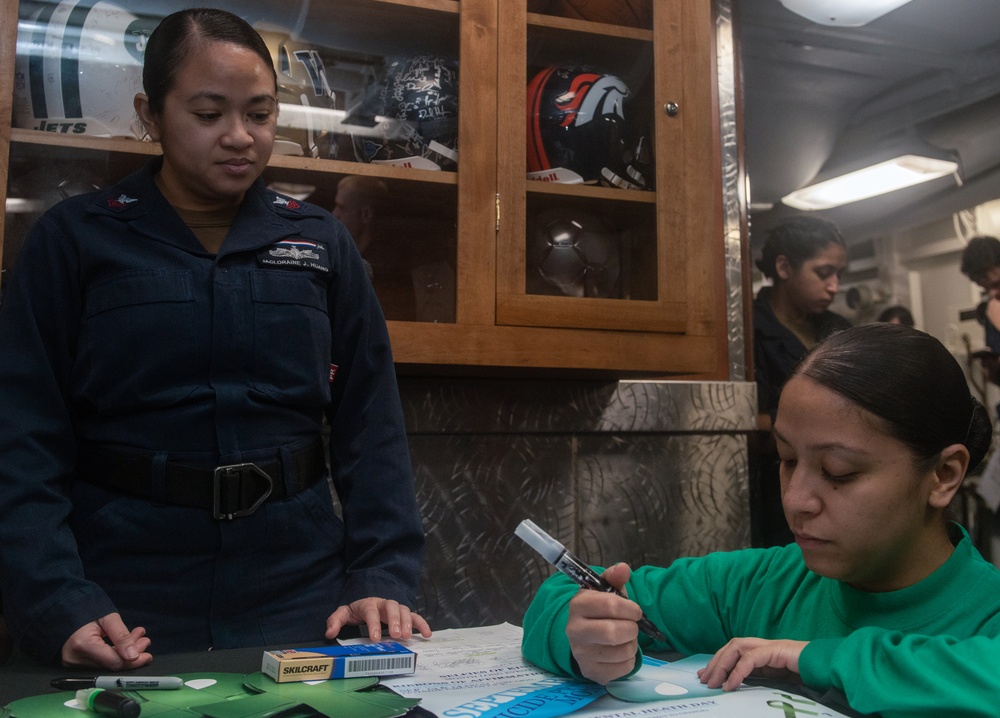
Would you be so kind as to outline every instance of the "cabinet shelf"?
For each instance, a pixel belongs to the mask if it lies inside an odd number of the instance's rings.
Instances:
[[[375,2],[385,5],[423,9],[445,12],[449,12],[457,14],[461,12],[461,4],[459,0],[375,0]]]
[[[273,154],[269,162],[268,167],[346,175],[350,174],[375,176],[395,180],[453,185],[457,183],[456,173],[397,167],[386,165],[374,165],[338,160]],[[112,153],[155,156],[162,152],[158,143],[125,138],[82,137],[49,132],[17,128],[11,128],[11,143],[32,144]]]
[[[79,136],[19,128],[11,128],[11,143],[19,143],[50,146],[113,153],[148,155],[159,155],[161,151],[158,143],[145,142],[129,138],[109,138],[86,136]]]
[[[533,180],[527,180],[526,185],[526,192],[530,194],[553,195],[569,197],[585,198],[621,202],[656,204],[656,196],[653,192],[580,184],[562,184]]]
[[[457,174],[452,172],[397,167],[389,165],[378,165],[331,159],[322,159],[273,154],[267,166],[306,171],[350,175],[364,175],[411,182],[421,182],[451,185],[457,184]]]
[[[634,27],[607,24],[537,13],[527,13],[527,20],[529,27],[549,28],[569,31],[581,34],[638,40],[652,42],[654,38],[653,31]]]

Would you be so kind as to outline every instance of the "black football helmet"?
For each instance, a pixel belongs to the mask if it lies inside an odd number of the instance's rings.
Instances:
[[[630,96],[630,89],[619,77],[589,66],[564,64],[547,67],[535,75],[527,87],[527,162],[529,179],[567,183],[585,183],[636,189],[649,189],[652,175],[643,166],[648,160],[641,139],[633,146],[632,133],[624,113],[624,105]]]
[[[417,55],[397,58],[388,58],[379,79],[377,87],[360,114],[370,117],[375,124],[375,132],[357,132],[352,135],[357,161],[379,164],[389,164],[427,169],[455,170],[457,166],[458,124],[458,64],[456,59],[437,55]]]

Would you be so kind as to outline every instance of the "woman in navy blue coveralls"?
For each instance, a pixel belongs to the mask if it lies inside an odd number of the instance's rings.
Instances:
[[[229,12],[202,9],[168,15],[149,39],[137,113],[164,155],[108,190],[67,200],[40,218],[24,245],[0,311],[0,566],[5,613],[20,649],[44,662],[119,669],[143,666],[157,652],[323,641],[347,625],[366,625],[369,636],[431,634],[425,619],[410,611],[421,567],[423,539],[386,325],[355,245],[341,224],[323,209],[268,191],[259,177],[272,151],[277,116],[276,77],[267,48],[250,26]],[[327,458],[344,519],[337,518],[327,477]],[[328,457],[320,439],[325,415],[331,425]]]
[[[753,305],[754,369],[758,395],[758,428],[761,434],[755,438],[751,454],[756,480],[753,489],[753,539],[756,546],[785,545],[793,540],[782,509],[777,467],[778,455],[770,433],[782,387],[808,349],[832,333],[851,326],[849,320],[828,309],[839,290],[839,277],[847,266],[846,243],[835,225],[819,217],[796,215],[784,220],[769,231],[757,266],[773,285],[760,288]]]

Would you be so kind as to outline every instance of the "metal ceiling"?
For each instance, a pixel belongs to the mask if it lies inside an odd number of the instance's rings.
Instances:
[[[822,26],[792,13],[777,0],[735,0],[743,77],[744,136],[751,205],[751,240],[755,247],[768,227],[782,217],[798,212],[779,203],[782,196],[809,183],[823,168],[855,161],[888,137],[915,136],[925,143],[958,154],[963,182],[960,188],[951,176],[898,192],[817,213],[839,224],[850,242],[946,216],[1000,196],[1000,0],[916,0],[860,28]]]

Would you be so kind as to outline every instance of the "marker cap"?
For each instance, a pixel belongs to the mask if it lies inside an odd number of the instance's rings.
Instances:
[[[77,702],[87,708],[100,714],[114,718],[138,718],[141,711],[141,706],[137,701],[118,692],[97,688],[90,688],[77,691],[76,696]]]
[[[515,530],[515,535],[523,540],[550,563],[555,563],[565,550],[564,546],[545,532],[529,519],[524,519]]]

